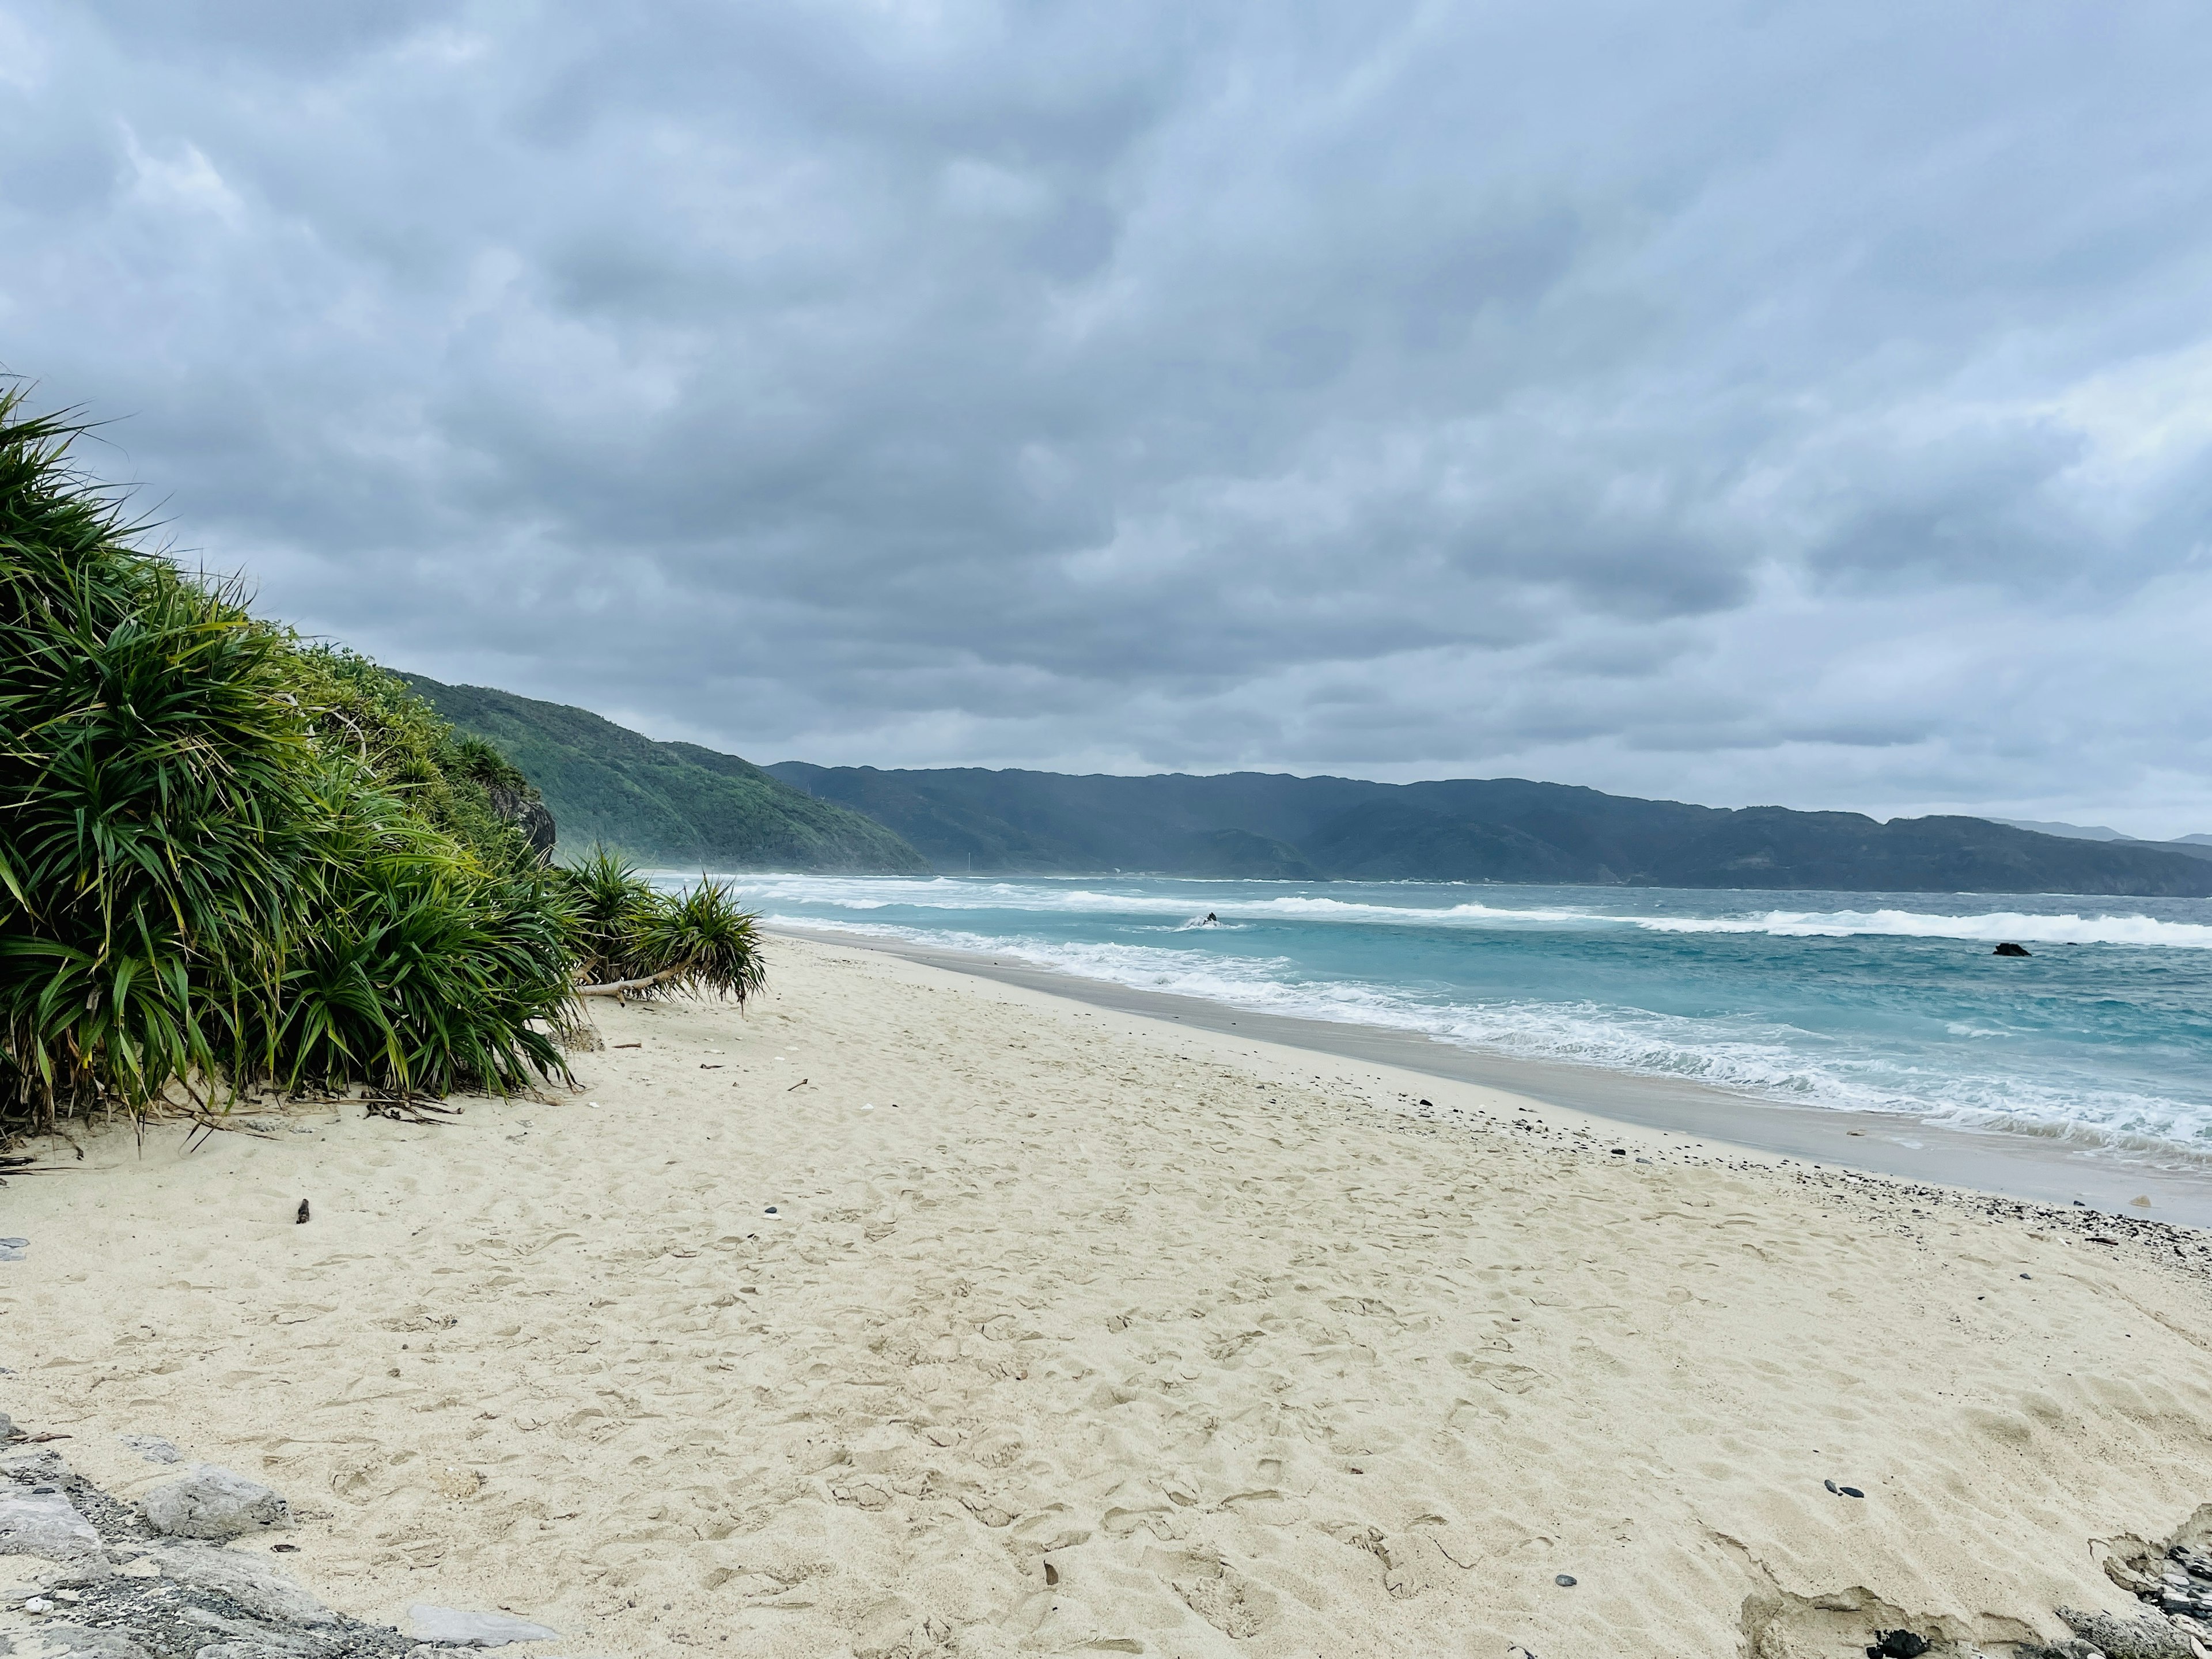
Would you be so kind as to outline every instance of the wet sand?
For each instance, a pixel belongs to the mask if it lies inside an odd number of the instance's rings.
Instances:
[[[2059,1205],[2076,1202],[2118,1216],[2212,1229],[2212,1166],[2071,1145],[2054,1139],[2007,1130],[1964,1130],[1900,1116],[1759,1101],[1699,1084],[1486,1054],[1413,1032],[1248,1012],[1200,999],[1132,988],[1000,957],[820,929],[783,929],[789,935],[872,950],[1159,1020],[1477,1084],[1626,1125],[1676,1132],[1696,1139],[1789,1158]]]

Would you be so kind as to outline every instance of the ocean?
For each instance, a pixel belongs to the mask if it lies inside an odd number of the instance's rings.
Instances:
[[[1753,1098],[1897,1115],[1929,1124],[2021,1133],[2212,1167],[2212,901],[1350,883],[1304,884],[1149,878],[743,877],[732,878],[766,924],[820,927],[990,954],[1137,988],[1180,994],[1256,1012],[1408,1030],[1496,1054],[1698,1082]],[[1992,955],[2001,940],[2026,946],[2026,960]]]

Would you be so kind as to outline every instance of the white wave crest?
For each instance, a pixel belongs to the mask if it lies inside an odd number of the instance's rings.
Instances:
[[[1825,913],[1777,911],[1746,917],[1639,917],[1626,919],[1646,931],[1677,933],[1759,933],[1777,937],[1840,937],[1869,935],[2052,945],[2096,944],[2212,949],[2212,926],[2160,920],[2139,915],[2086,917],[2077,914],[2041,915],[2009,910],[1961,916],[1886,908],[1871,912],[1840,911]]]
[[[1780,1023],[1690,1017],[1587,1002],[1502,1001],[1480,1004],[1426,1000],[1406,991],[1350,979],[1304,977],[1292,958],[1225,957],[1200,949],[990,934],[967,930],[840,921],[839,930],[992,955],[1135,988],[1187,996],[1258,1012],[1417,1032],[1466,1048],[1534,1060],[1563,1061],[1637,1075],[1690,1080],[1755,1097],[1810,1106],[1893,1113],[1963,1127],[2003,1128],[2108,1147],[2212,1154],[2212,1107],[2078,1079],[2051,1082],[1924,1068],[1901,1059],[1844,1050],[1817,1034]],[[818,917],[769,916],[770,924],[820,925]]]
[[[750,903],[768,906],[805,905],[834,911],[867,912],[902,907],[921,911],[1146,917],[1190,923],[1210,909],[1224,922],[1281,921],[1313,924],[1411,926],[1481,929],[1630,929],[1663,934],[1735,934],[1790,938],[1873,936],[1973,941],[2212,949],[2212,925],[2132,914],[2046,914],[2013,908],[1959,915],[1916,908],[1783,910],[1698,915],[1638,911],[1627,905],[1582,908],[1541,902],[1516,905],[1504,898],[1415,904],[1305,892],[1267,892],[1268,883],[1130,882],[1124,887],[1018,880],[772,875],[735,878]],[[1447,899],[1464,890],[1414,888]],[[1685,896],[1673,893],[1665,902],[1678,907]]]

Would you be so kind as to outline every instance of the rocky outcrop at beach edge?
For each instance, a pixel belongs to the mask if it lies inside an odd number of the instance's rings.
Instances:
[[[0,1555],[30,1558],[40,1588],[0,1601],[0,1652],[11,1651],[10,1638],[33,1636],[38,1651],[58,1650],[96,1659],[443,1659],[505,1644],[558,1640],[558,1632],[514,1616],[421,1605],[411,1610],[412,1633],[357,1620],[329,1608],[263,1553],[184,1535],[179,1516],[201,1531],[228,1535],[233,1520],[253,1530],[282,1524],[285,1505],[276,1493],[205,1465],[173,1488],[190,1488],[183,1503],[171,1488],[156,1488],[143,1510],[123,1503],[81,1477],[52,1450],[30,1451],[19,1447],[0,1467]]]
[[[520,830],[537,854],[541,865],[550,861],[557,837],[557,825],[552,812],[537,795],[492,786],[488,791],[492,808],[500,817]]]

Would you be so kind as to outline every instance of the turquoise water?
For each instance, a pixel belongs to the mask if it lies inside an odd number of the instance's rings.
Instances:
[[[2061,1137],[2080,1143],[2212,1158],[2212,901],[1476,886],[1424,884],[1293,884],[1115,878],[888,878],[747,875],[734,879],[766,921],[845,929],[1017,958],[1132,987],[1192,995],[1249,1010],[1403,1029],[1503,1054],[1702,1081],[1748,1096]],[[2030,960],[1993,957],[1998,940],[2025,944]]]

